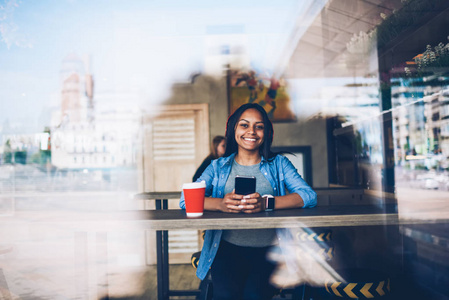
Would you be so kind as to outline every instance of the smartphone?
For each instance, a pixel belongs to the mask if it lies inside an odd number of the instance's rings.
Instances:
[[[243,176],[237,175],[235,178],[235,194],[246,195],[254,193],[255,193],[256,189],[256,178],[253,176]]]

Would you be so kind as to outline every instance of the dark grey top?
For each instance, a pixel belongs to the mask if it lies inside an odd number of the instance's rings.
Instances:
[[[236,245],[250,247],[262,247],[272,245],[274,244],[276,235],[275,229],[242,229],[240,230],[224,230],[222,237],[226,241]],[[260,170],[260,163],[252,166],[244,166],[237,164],[234,159],[231,171],[225,186],[225,194],[232,192],[234,189],[236,175],[249,176],[256,176],[256,190],[260,195],[269,194],[273,195],[274,191],[269,182],[264,176]]]

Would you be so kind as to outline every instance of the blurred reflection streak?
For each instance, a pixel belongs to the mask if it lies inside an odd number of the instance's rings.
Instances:
[[[424,190],[399,187],[397,189],[398,214],[401,221],[411,220],[432,221],[449,221],[449,208],[448,193],[444,191]]]
[[[314,286],[324,286],[327,281],[335,281],[344,282],[344,279],[331,267],[327,261],[331,260],[333,256],[333,246],[330,242],[330,232],[318,234],[310,228],[298,225],[298,228],[289,228],[278,231],[278,246],[272,248],[269,254],[269,259],[276,263],[277,267],[271,279],[272,284],[279,288],[290,288],[305,283]]]
[[[105,295],[142,294],[145,289],[144,274],[147,270],[143,267],[137,268],[138,272],[134,274],[135,267],[139,252],[135,250],[140,231],[136,229],[135,220],[136,216],[113,211],[101,211],[73,210],[67,211],[42,209],[38,210],[16,211],[14,216],[0,219],[0,246],[9,245],[14,251],[2,257],[1,265],[11,293],[18,295],[23,299],[78,299],[82,298],[97,299]],[[128,258],[126,262],[121,261]]]

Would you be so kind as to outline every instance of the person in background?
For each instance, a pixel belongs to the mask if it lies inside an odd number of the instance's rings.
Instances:
[[[204,159],[202,163],[196,171],[193,177],[193,182],[195,182],[201,175],[211,162],[213,160],[223,156],[226,150],[226,138],[223,136],[218,135],[214,137],[211,145],[210,154]]]
[[[258,104],[252,103],[247,103],[238,108],[228,119],[226,130],[227,147],[224,156],[212,161],[197,181],[205,181],[206,187],[204,210],[219,211],[227,213],[244,213],[251,214],[265,211],[267,198],[261,196],[274,197],[274,210],[285,209],[314,207],[317,203],[316,193],[312,189],[301,177],[291,162],[285,156],[271,152],[271,146],[273,139],[273,127],[264,108]],[[266,257],[270,248],[277,245],[277,234],[276,229],[241,229],[239,230],[206,230],[205,238],[196,274],[203,281],[210,269],[213,286],[213,300],[232,299],[271,299],[277,290],[270,283],[270,278],[276,266]],[[235,175],[252,176],[256,177],[256,192],[245,196],[235,193]],[[186,209],[183,193],[180,200],[180,207]]]

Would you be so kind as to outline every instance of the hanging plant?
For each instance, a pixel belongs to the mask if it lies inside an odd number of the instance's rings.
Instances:
[[[404,4],[402,8],[393,12],[389,17],[382,13],[381,16],[384,21],[377,27],[378,47],[379,49],[383,47],[393,40],[401,36],[401,35],[406,29],[411,27],[423,17],[423,12],[426,12],[436,10],[444,4],[447,0],[402,0],[401,2]]]
[[[367,32],[362,31],[358,34],[354,34],[351,39],[346,45],[347,51],[352,54],[366,54],[368,53],[374,48],[376,39],[377,29],[374,29]]]
[[[449,43],[445,44],[440,42],[437,46],[432,49],[431,45],[427,45],[425,50],[422,54],[418,55],[414,59],[417,66],[417,70],[421,72],[424,68],[433,67],[449,67]]]
[[[427,45],[425,51],[421,54],[417,55],[414,59],[415,66],[405,67],[404,70],[405,74],[409,77],[424,77],[428,75],[434,75],[435,72],[440,73],[447,73],[449,69],[449,44],[440,43],[432,49],[432,45]]]

